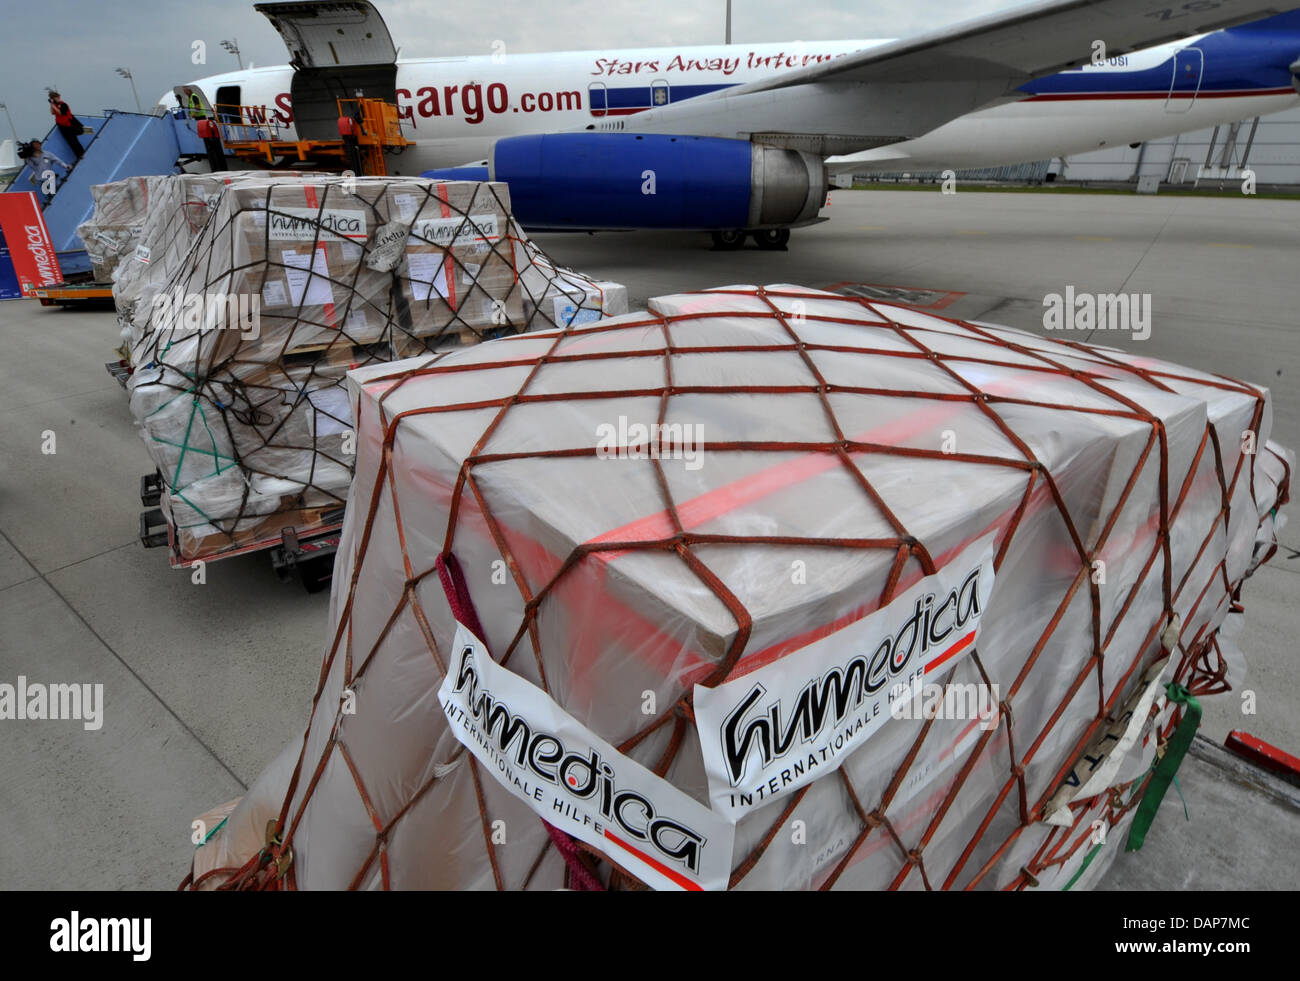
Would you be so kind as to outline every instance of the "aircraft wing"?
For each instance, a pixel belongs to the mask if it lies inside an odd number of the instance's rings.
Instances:
[[[958,116],[1017,96],[1017,89],[1032,79],[1089,63],[1097,40],[1104,42],[1108,57],[1258,19],[1296,7],[1294,0],[1049,0],[881,45],[825,62],[619,119],[601,120],[587,129],[721,136],[744,139],[831,155],[849,153],[917,137]]]

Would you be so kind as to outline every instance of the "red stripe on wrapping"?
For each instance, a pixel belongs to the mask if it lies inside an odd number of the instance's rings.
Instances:
[[[603,833],[606,838],[618,845],[677,884],[686,891],[703,891],[703,887],[636,848],[628,843],[621,840],[607,829],[603,829]]]
[[[446,283],[448,304],[454,312],[457,307],[455,288],[455,263],[451,251],[451,245],[455,244],[456,236],[454,233],[447,248],[444,263],[444,276]],[[443,218],[451,218],[446,183],[440,183],[437,187],[437,193],[440,203],[441,214]]]
[[[924,670],[927,675],[955,656],[970,645],[975,637],[975,631],[972,630],[946,651],[931,661],[927,663]]]
[[[326,285],[332,299],[324,305],[324,313],[327,327],[338,329],[336,309],[333,299],[332,284],[327,278]],[[328,255],[325,242],[318,242],[317,248],[321,252],[323,264],[328,272]],[[314,274],[309,267],[309,276]]]
[[[324,305],[324,313],[327,327],[337,328],[337,321],[335,305],[332,301],[332,286],[326,283],[330,291],[331,301]],[[315,187],[311,185],[303,185],[305,201],[308,207],[319,210],[319,199]],[[309,258],[307,273],[307,280],[304,285],[304,298],[310,286],[310,281],[314,274],[313,270],[314,260]],[[326,244],[318,239],[317,247],[321,252],[323,261],[328,271],[328,254],[326,250]]]

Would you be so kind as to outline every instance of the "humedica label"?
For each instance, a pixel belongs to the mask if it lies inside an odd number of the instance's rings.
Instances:
[[[450,666],[438,694],[454,734],[501,784],[550,824],[598,849],[648,885],[660,889],[725,889],[730,875],[734,828],[711,810],[622,753],[572,717],[539,688],[495,662],[471,632],[458,623]]]
[[[977,631],[993,585],[993,535],[971,544],[931,576],[926,576],[896,597],[889,605],[764,667],[713,688],[694,687],[694,709],[714,811],[735,822],[752,811],[840,768],[846,757],[892,720],[890,698],[911,698],[915,690],[954,665],[974,649]]]

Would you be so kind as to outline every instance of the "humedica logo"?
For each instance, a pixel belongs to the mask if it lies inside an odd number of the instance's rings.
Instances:
[[[951,670],[961,657],[974,650],[978,627],[993,588],[993,535],[988,535],[948,559],[935,573],[920,578],[886,606],[815,639],[777,659],[712,688],[694,687],[695,713],[714,810],[735,822],[750,811],[838,769],[848,757],[891,720],[891,697]]]
[[[634,790],[619,787],[616,769],[593,747],[579,752],[570,751],[557,735],[539,729],[534,731],[530,724],[480,684],[474,648],[466,645],[462,649],[452,691],[465,694],[472,718],[478,725],[474,736],[494,758],[505,781],[519,784],[527,795],[526,781],[538,778],[553,788],[561,789],[574,800],[593,803],[599,815],[625,835],[654,849],[665,861],[682,866],[695,875],[701,871],[701,850],[708,839],[683,821],[659,813],[651,800]],[[566,810],[562,816],[590,822],[590,817]],[[511,758],[518,772],[508,766]]]
[[[750,757],[756,751],[764,768],[791,753],[795,746],[813,742],[829,728],[839,725],[869,698],[907,670],[917,652],[923,658],[933,646],[940,646],[952,633],[959,633],[980,616],[979,579],[981,569],[976,567],[936,606],[933,592],[915,599],[911,613],[895,635],[883,637],[871,655],[859,654],[806,684],[783,714],[782,698],[771,699],[756,715],[750,713],[766,692],[760,683],[724,719],[722,743],[731,782],[737,786],[744,778]],[[858,717],[853,732],[860,730],[868,719]]]

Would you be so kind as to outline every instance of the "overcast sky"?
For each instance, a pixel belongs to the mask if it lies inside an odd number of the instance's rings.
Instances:
[[[120,66],[131,70],[145,112],[173,84],[238,68],[235,58],[220,47],[220,40],[237,38],[245,66],[283,64],[288,56],[279,36],[249,0],[39,0],[33,3],[6,3],[0,42],[0,100],[8,105],[21,140],[44,134],[51,125],[44,88],[58,88],[75,113],[96,114],[106,107],[134,109],[130,85],[113,70]],[[490,3],[429,0],[374,0],[404,57],[492,53],[492,42],[502,39],[510,52],[718,43],[724,38],[725,0],[496,0]],[[918,33],[993,11],[1023,5],[1027,0],[813,0],[792,6],[787,0],[733,0],[733,41],[743,42],[895,37]],[[206,41],[207,65],[191,64],[192,41]],[[11,136],[7,120],[0,119],[0,139]]]

